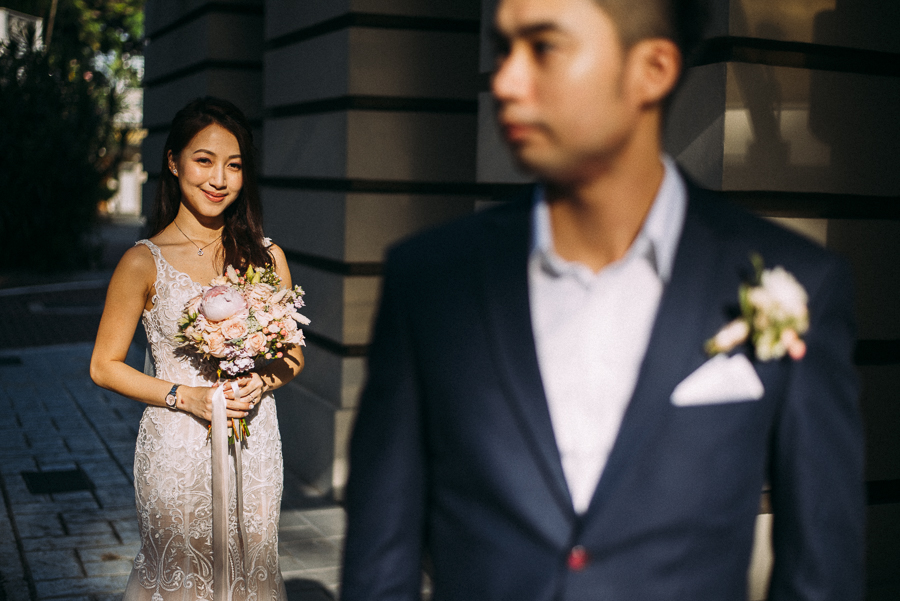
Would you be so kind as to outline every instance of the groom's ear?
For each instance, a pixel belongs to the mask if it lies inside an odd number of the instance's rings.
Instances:
[[[646,106],[658,105],[670,94],[678,80],[682,67],[682,58],[678,47],[670,40],[662,38],[649,38],[639,42],[630,49],[628,59],[630,64],[631,90],[639,104]]]

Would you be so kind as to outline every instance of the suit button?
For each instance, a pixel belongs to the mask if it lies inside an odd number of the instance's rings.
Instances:
[[[581,571],[585,569],[589,562],[589,556],[587,551],[582,545],[577,545],[571,549],[567,559],[567,566],[572,571]]]

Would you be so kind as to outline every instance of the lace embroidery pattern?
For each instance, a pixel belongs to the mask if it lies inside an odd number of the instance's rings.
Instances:
[[[125,601],[183,601],[212,598],[211,491],[211,459],[207,436],[207,422],[184,412],[174,412],[162,407],[147,406],[142,417],[135,451],[134,478],[141,544],[124,596]],[[231,598],[236,601],[286,601],[286,596],[278,562],[278,525],[283,484],[282,455],[274,398],[268,393],[250,415],[252,435],[242,449],[244,505],[244,519],[249,540],[245,542],[245,555],[240,557],[239,530],[236,513],[237,501],[231,486],[229,531]],[[187,300],[200,293],[202,286],[171,266],[152,242],[141,239],[153,255],[157,271],[152,310],[143,312],[143,320],[158,378],[190,386],[210,385],[212,381],[194,367],[186,357],[177,355],[174,337],[182,308]]]

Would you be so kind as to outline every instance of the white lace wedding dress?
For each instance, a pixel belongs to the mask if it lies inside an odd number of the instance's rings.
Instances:
[[[207,438],[207,422],[187,413],[149,405],[142,416],[135,452],[134,479],[141,543],[123,600],[128,601],[192,601],[213,598],[212,514],[211,489],[211,450]],[[242,449],[243,518],[247,537],[242,549],[233,485],[229,501],[229,567],[232,600],[236,601],[287,600],[278,561],[278,527],[283,481],[281,445],[274,398],[268,393],[248,416],[250,433]],[[152,242],[140,240],[153,253],[157,270],[153,308],[142,315],[158,379],[193,386],[213,384],[184,357],[176,355],[177,322],[186,301],[200,293],[203,287],[172,267]],[[232,484],[234,480],[233,448],[229,460]]]

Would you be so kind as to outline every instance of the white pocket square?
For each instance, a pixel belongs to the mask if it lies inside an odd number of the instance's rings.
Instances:
[[[707,361],[675,387],[670,400],[675,406],[690,406],[753,400],[759,400],[764,395],[764,387],[752,365],[745,355],[739,354],[730,357],[723,354],[718,354]]]

